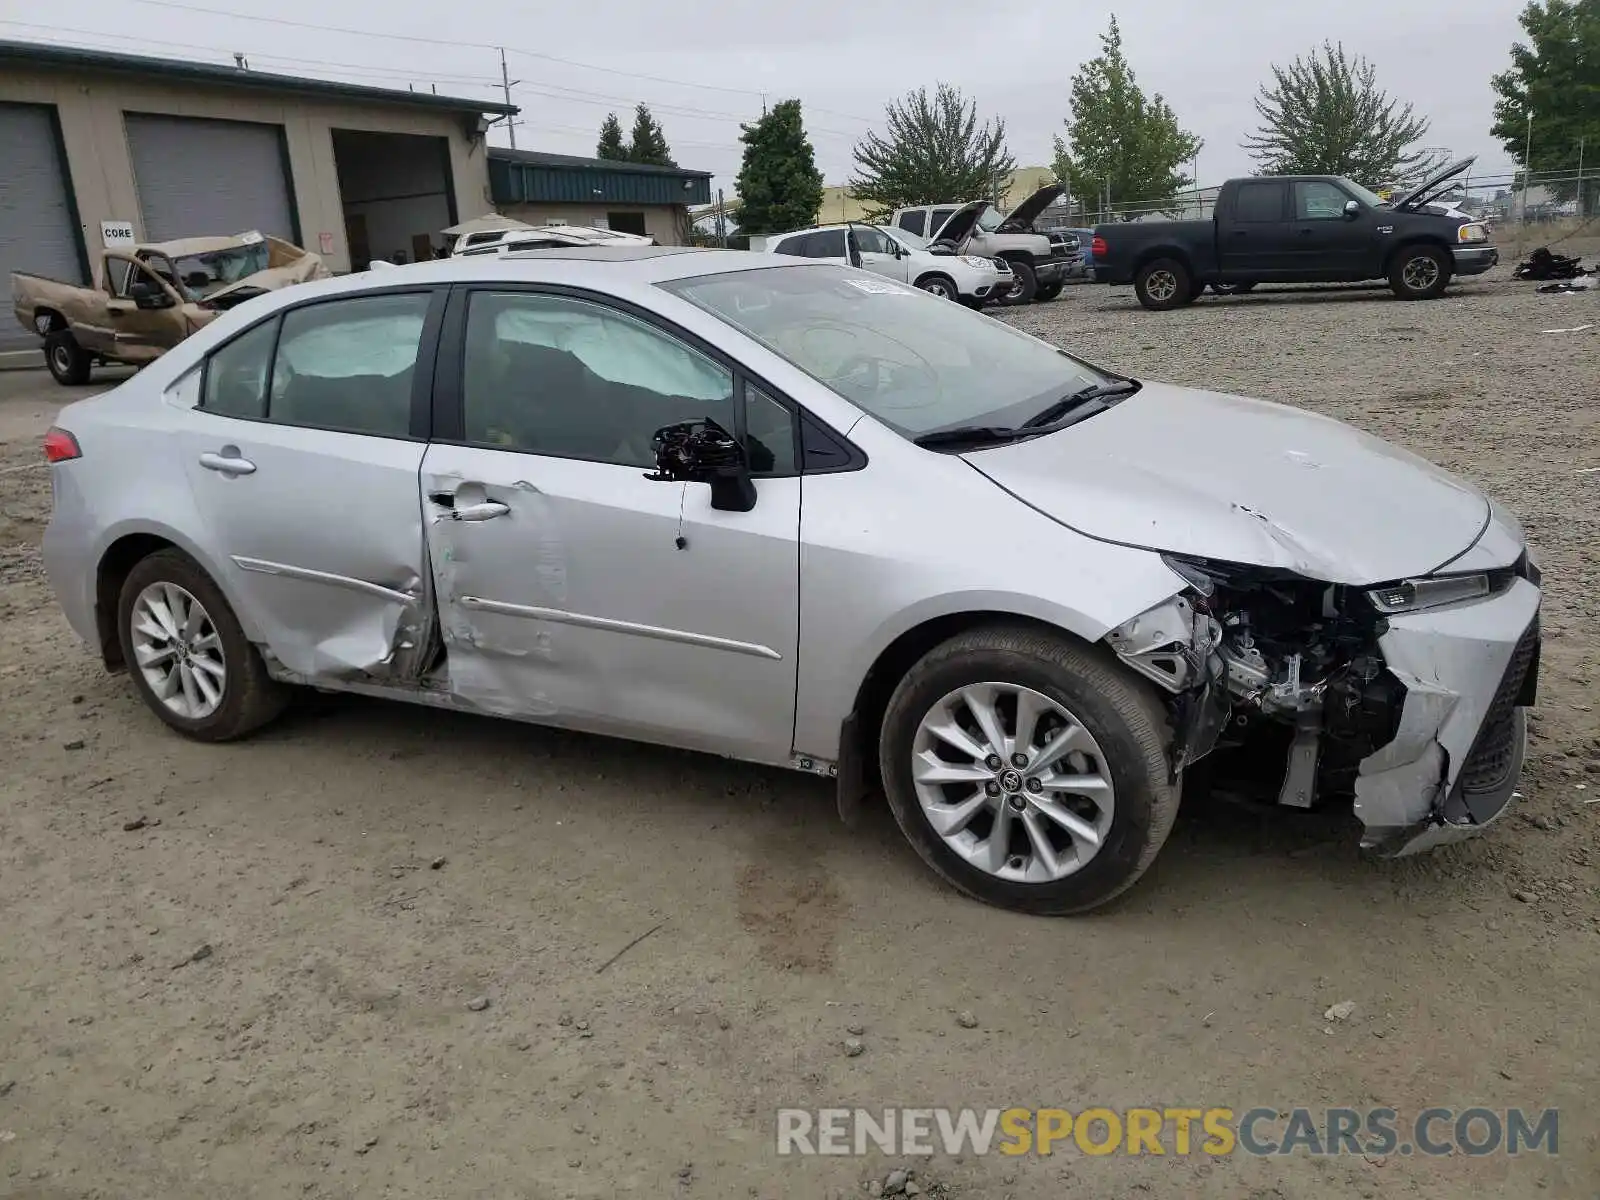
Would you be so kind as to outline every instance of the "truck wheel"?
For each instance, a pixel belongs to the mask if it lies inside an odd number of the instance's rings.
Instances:
[[[1011,289],[1000,298],[1000,304],[1007,306],[1015,306],[1028,304],[1033,300],[1038,290],[1036,276],[1031,264],[1021,261],[1010,261],[1014,279]]]
[[[1046,302],[1055,300],[1061,293],[1064,287],[1064,282],[1057,281],[1039,286],[1035,298],[1036,302]]]
[[[91,358],[77,342],[70,330],[56,330],[45,338],[45,355],[49,371],[58,383],[67,386],[79,386],[89,382],[91,373]]]
[[[1161,311],[1174,309],[1192,302],[1194,295],[1194,286],[1188,270],[1182,263],[1169,259],[1157,259],[1140,268],[1135,277],[1134,286],[1138,300],[1146,309]]]
[[[1390,285],[1396,296],[1403,300],[1435,299],[1443,294],[1450,280],[1450,264],[1444,252],[1437,247],[1425,244],[1400,249],[1393,260],[1389,276]]]

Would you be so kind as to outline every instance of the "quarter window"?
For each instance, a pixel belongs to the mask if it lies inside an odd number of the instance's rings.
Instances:
[[[654,465],[652,437],[663,425],[710,418],[731,431],[735,428],[733,373],[664,332],[622,312],[589,301],[543,294],[476,292],[469,301],[463,383],[464,435],[467,442],[531,453],[648,468]]]
[[[274,319],[261,323],[229,342],[212,354],[207,363],[200,408],[219,415],[261,420],[266,418],[266,400],[267,378],[276,337],[278,321]]]

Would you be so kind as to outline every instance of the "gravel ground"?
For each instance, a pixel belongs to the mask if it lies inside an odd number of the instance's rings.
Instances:
[[[1145,883],[1107,913],[1082,921],[1030,921],[951,896],[922,869],[880,809],[847,834],[819,781],[695,756],[412,708],[339,699],[306,704],[285,723],[237,747],[200,747],[168,735],[68,632],[37,570],[48,484],[29,463],[63,393],[41,375],[0,374],[0,750],[11,764],[0,789],[0,1194],[13,1197],[807,1197],[857,1196],[896,1165],[879,1157],[778,1160],[772,1146],[778,1105],[1138,1105],[1561,1106],[1560,1157],[1147,1157],[947,1158],[911,1163],[926,1194],[994,1198],[1129,1196],[1309,1200],[1333,1195],[1456,1198],[1470,1185],[1505,1197],[1593,1195],[1600,1150],[1585,1104],[1600,1056],[1600,1032],[1587,1020],[1600,954],[1599,806],[1600,732],[1588,684],[1596,672],[1596,530],[1600,458],[1600,332],[1541,334],[1600,318],[1600,296],[1542,298],[1501,270],[1434,303],[1401,304],[1372,289],[1261,292],[1168,314],[1143,313],[1126,290],[1085,287],[1006,319],[1132,374],[1263,396],[1344,418],[1461,472],[1500,496],[1525,521],[1547,573],[1546,645],[1540,704],[1521,811],[1481,841],[1401,864],[1364,861],[1337,820],[1191,804]],[[1323,1019],[1341,1001],[1355,1002],[1348,1020]]]

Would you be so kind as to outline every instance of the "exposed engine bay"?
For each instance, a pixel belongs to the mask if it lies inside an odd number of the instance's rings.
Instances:
[[[1315,581],[1281,570],[1170,558],[1165,560],[1191,587],[1111,631],[1105,639],[1127,665],[1171,693],[1173,776],[1209,755],[1231,793],[1300,809],[1348,801],[1368,828],[1362,844],[1397,855],[1464,836],[1497,818],[1511,797],[1521,765],[1525,707],[1533,702],[1538,650],[1538,571],[1525,558],[1502,570],[1357,587]]]

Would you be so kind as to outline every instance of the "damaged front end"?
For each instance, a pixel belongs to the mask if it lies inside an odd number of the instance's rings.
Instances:
[[[1509,568],[1359,587],[1315,581],[1289,571],[1164,556],[1188,588],[1112,630],[1105,640],[1124,662],[1171,694],[1173,776],[1205,757],[1218,787],[1297,809],[1348,801],[1365,827],[1361,845],[1387,856],[1405,855],[1476,834],[1500,817],[1514,794],[1525,748],[1525,708],[1534,703],[1539,656],[1539,577],[1525,553]]]

